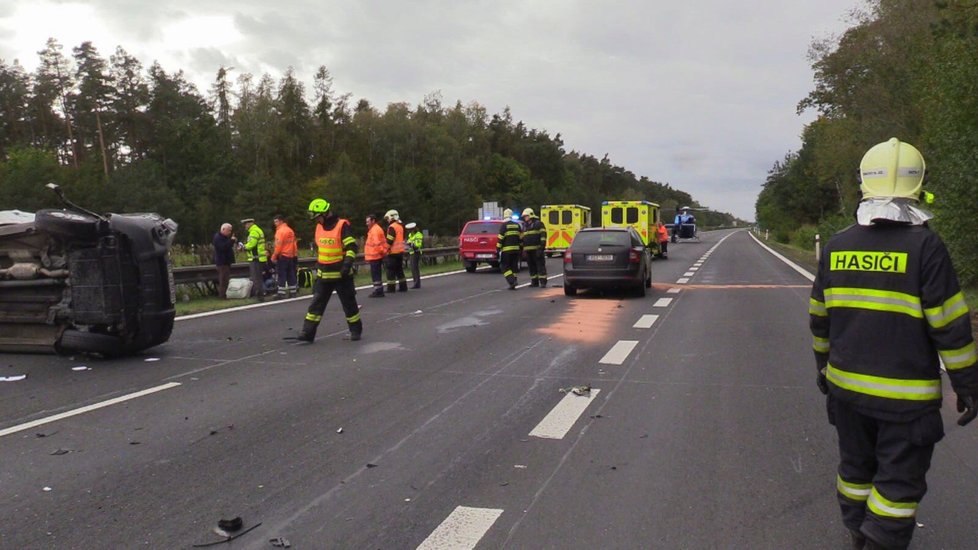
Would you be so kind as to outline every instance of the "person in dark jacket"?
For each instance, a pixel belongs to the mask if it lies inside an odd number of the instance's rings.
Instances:
[[[827,396],[828,421],[837,428],[840,459],[835,485],[844,525],[850,530],[853,549],[907,549],[913,534],[917,509],[927,490],[926,477],[936,443],[943,439],[941,363],[957,399],[958,425],[965,426],[978,415],[978,355],[972,335],[970,315],[947,250],[940,237],[926,226],[931,214],[917,207],[925,171],[924,159],[915,147],[893,138],[868,150],[859,166],[863,198],[856,212],[857,223],[834,235],[822,252],[810,299],[809,311],[819,390]]]
[[[214,256],[214,261],[218,275],[218,293],[220,299],[227,299],[227,290],[230,278],[230,268],[235,259],[234,248],[237,241],[236,237],[232,233],[233,226],[229,223],[223,223],[219,231],[215,233],[213,238]]]

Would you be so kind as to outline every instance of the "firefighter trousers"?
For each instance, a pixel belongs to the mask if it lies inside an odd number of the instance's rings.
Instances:
[[[407,281],[404,270],[403,254],[389,254],[387,257],[387,292],[395,292],[396,290],[407,291]]]
[[[915,518],[916,510],[927,489],[925,477],[930,465],[934,446],[944,435],[943,424],[939,410],[931,411],[909,422],[891,422],[867,416],[853,407],[830,396],[828,404],[830,421],[837,428],[840,454],[840,461],[837,480],[837,492],[844,525],[851,531],[859,532],[888,549],[905,549],[910,543],[916,523]]]
[[[519,269],[520,253],[519,251],[514,251],[512,252],[502,252],[500,255],[500,269],[511,288],[515,287],[517,283],[517,273]]]
[[[540,249],[526,250],[526,258],[531,281],[530,286],[536,286],[545,287],[547,283],[546,258],[543,250]]]
[[[349,276],[338,279],[331,279],[317,278],[313,288],[314,294],[313,299],[309,306],[302,329],[302,333],[311,337],[314,336],[323,317],[323,314],[331,296],[335,291],[341,303],[350,332],[357,334],[362,333],[362,323],[356,297],[353,277]]]

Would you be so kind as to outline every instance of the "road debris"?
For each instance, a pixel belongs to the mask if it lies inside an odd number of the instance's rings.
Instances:
[[[89,367],[84,365],[80,366],[72,367],[71,371],[88,371],[93,370]]]
[[[376,464],[371,463],[367,463],[366,466],[368,468],[375,468],[379,466]]]
[[[413,314],[417,315],[418,314],[422,314],[423,312],[423,311],[419,309],[420,310],[416,310]]]
[[[559,391],[561,393],[567,393],[569,392],[575,395],[580,396],[590,395],[591,386],[587,384],[584,385],[574,386],[566,388],[560,388]]]
[[[35,437],[39,438],[43,438],[52,436],[58,433],[59,433],[59,431],[55,431],[50,433],[45,433],[39,432],[35,433]]]
[[[21,381],[27,378],[27,374],[19,374],[21,375],[0,376],[0,382],[10,382]]]
[[[76,452],[72,449],[67,449],[59,448],[53,452],[49,453],[52,456],[59,456],[71,453],[72,452]]]
[[[341,434],[344,432],[344,429],[341,427],[336,430],[336,433]]]
[[[232,541],[244,535],[262,525],[260,521],[252,526],[239,532],[233,534],[229,533],[227,529],[220,527],[225,522],[233,522],[226,525],[232,528],[235,524],[234,522],[241,522],[234,531],[240,530],[244,523],[239,516],[231,520],[227,520],[223,519],[219,521],[219,526],[212,530],[224,539],[216,541],[193,544],[193,548],[200,548],[214,546]]]
[[[52,488],[48,486],[46,486],[42,488],[42,491],[47,492],[53,491],[52,490]]]
[[[269,540],[269,542],[273,547],[282,548],[290,548],[292,543],[283,537],[277,537]]]
[[[160,358],[156,357],[149,357],[144,360],[144,362],[156,362],[160,360]]]

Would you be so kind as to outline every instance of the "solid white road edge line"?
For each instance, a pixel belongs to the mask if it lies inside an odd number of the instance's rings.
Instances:
[[[790,267],[810,281],[814,282],[815,277],[814,275],[777,252],[764,244],[750,232],[747,232],[753,240],[763,248],[785,263]]]
[[[637,328],[646,329],[651,328],[659,316],[652,314],[643,314],[639,319],[633,326],[633,328]]]
[[[67,418],[123,402],[154,393],[175,387],[180,386],[182,383],[172,382],[151,388],[90,405],[23,424],[0,430],[0,437],[8,435]]]
[[[503,512],[502,509],[479,508],[459,506],[418,546],[418,550],[427,550],[470,549],[475,548],[480,540]]]
[[[638,343],[638,341],[624,340],[620,340],[603,356],[599,363],[604,364],[608,364],[621,365]]]
[[[673,299],[674,298],[659,298],[653,305],[652,307],[668,307],[671,303]]]
[[[579,396],[569,392],[564,397],[529,434],[529,436],[550,439],[563,439],[594,399],[600,393],[599,389],[592,388],[587,394]]]

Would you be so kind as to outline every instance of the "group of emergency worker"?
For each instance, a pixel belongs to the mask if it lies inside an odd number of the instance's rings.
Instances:
[[[828,421],[837,429],[840,460],[835,485],[844,524],[850,532],[852,549],[907,549],[916,525],[916,511],[927,489],[925,479],[936,443],[943,438],[941,365],[957,397],[958,423],[963,426],[978,416],[978,360],[968,308],[944,243],[926,224],[932,216],[918,205],[925,173],[924,157],[914,147],[895,138],[869,149],[860,165],[862,200],[855,213],[856,223],[831,238],[821,255],[810,298],[809,312],[819,391],[827,396]],[[358,249],[348,221],[332,213],[329,203],[322,198],[311,201],[308,212],[316,224],[317,265],[314,297],[297,340],[312,342],[331,293],[338,293],[353,341],[361,338],[362,326],[351,274]],[[520,254],[525,254],[533,287],[547,286],[544,249],[545,226],[529,207],[521,212],[522,226],[507,208],[497,239],[501,269],[510,289],[516,290]],[[367,217],[366,259],[370,263],[375,297],[384,296],[379,262],[387,260],[387,292],[407,291],[402,259],[406,248],[420,249],[419,232],[406,236],[396,210],[385,213],[386,232],[372,215]]]
[[[514,220],[512,210],[507,208],[503,211],[504,223],[500,225],[496,247],[500,260],[500,268],[511,290],[517,290],[517,276],[521,256],[525,256],[531,279],[530,287],[546,287],[548,282],[545,259],[546,227],[535,213],[532,208],[525,208],[521,214],[522,226]]]

